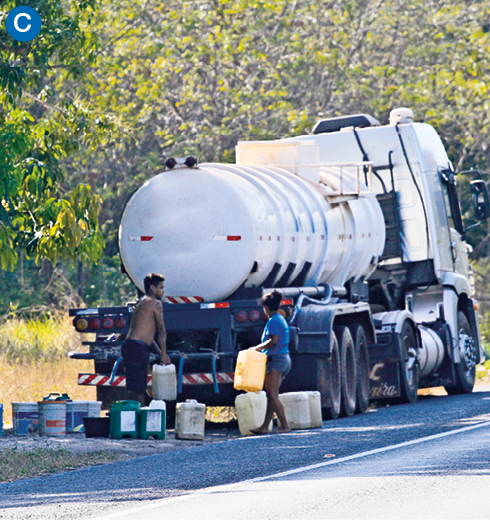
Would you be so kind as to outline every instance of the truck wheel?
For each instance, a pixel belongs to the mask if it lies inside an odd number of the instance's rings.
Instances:
[[[356,392],[357,388],[356,365],[356,353],[352,336],[347,326],[335,327],[335,331],[339,344],[341,367],[341,393],[342,397],[341,404],[341,415],[345,415],[350,416],[354,414],[356,407]]]
[[[407,319],[403,324],[400,335],[401,359],[400,365],[401,379],[401,394],[399,402],[404,403],[412,403],[416,402],[418,389],[419,377],[419,366],[417,360],[417,345],[416,334],[412,324]]]
[[[331,358],[327,361],[326,366],[325,377],[328,389],[327,392],[322,395],[322,417],[324,420],[335,419],[339,416],[341,405],[341,368],[339,346],[335,334],[331,334]]]
[[[370,387],[369,370],[369,357],[366,334],[362,325],[358,325],[354,334],[354,340],[356,356],[357,375],[356,398],[357,396],[356,411],[358,413],[365,413],[369,405],[369,391]]]
[[[444,387],[449,395],[471,393],[473,389],[475,381],[476,365],[476,358],[475,345],[471,328],[467,318],[463,311],[458,311],[457,320],[458,338],[461,362],[454,365],[456,380],[456,386]]]

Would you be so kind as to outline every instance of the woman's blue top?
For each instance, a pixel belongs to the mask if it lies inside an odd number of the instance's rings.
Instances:
[[[261,350],[269,357],[276,354],[289,354],[289,326],[285,318],[279,313],[272,316],[268,321],[265,326],[262,337],[261,342],[267,341],[271,335],[278,335],[278,343],[273,347],[267,350]]]

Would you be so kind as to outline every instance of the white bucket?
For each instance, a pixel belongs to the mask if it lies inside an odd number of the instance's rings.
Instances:
[[[306,392],[291,392],[289,393],[280,394],[279,397],[284,407],[286,418],[291,429],[304,429],[311,428],[311,422],[309,398]]]
[[[19,435],[37,434],[39,429],[39,423],[38,404],[35,402],[12,402],[12,418],[14,434]]]
[[[265,417],[267,406],[267,399],[266,394],[263,390],[258,392],[246,392],[248,393],[238,395],[235,400],[235,406],[238,422],[240,432],[242,436],[251,435],[250,429],[257,428],[263,424]],[[272,431],[272,420],[269,426],[269,431]]]
[[[98,401],[73,401],[71,402],[67,402],[66,407],[66,433],[84,432],[83,423],[83,417],[100,417],[101,407],[102,403]]]
[[[199,440],[204,438],[205,414],[206,406],[194,400],[188,400],[184,403],[178,403],[176,407],[175,437],[180,439]]]
[[[39,419],[39,435],[66,435],[66,401],[38,401]]]
[[[152,395],[154,400],[177,400],[177,382],[175,365],[172,364],[168,365],[158,365],[154,364],[152,371]]]
[[[307,391],[306,394],[308,395],[309,401],[310,410],[311,428],[318,428],[323,426],[322,414],[321,403],[321,396],[320,392],[316,391]]]

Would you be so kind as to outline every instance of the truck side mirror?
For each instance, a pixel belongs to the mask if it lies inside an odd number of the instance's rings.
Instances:
[[[490,199],[487,187],[485,183],[482,179],[477,179],[470,182],[472,203],[474,209],[477,220],[482,221],[487,220],[490,216]]]

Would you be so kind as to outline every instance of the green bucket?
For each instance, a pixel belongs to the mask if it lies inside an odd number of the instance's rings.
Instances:
[[[138,438],[138,417],[141,406],[138,401],[127,401],[119,401],[111,405],[110,416],[110,421],[109,436],[114,439],[131,438]]]

